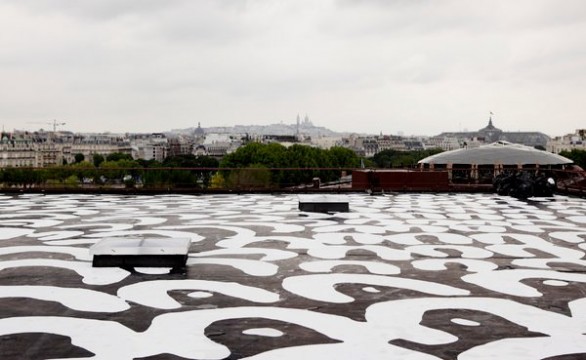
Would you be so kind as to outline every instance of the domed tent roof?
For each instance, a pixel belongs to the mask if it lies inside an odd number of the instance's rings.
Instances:
[[[417,162],[420,164],[466,164],[489,165],[501,164],[504,165],[523,165],[527,164],[552,165],[572,164],[573,161],[562,156],[526,146],[502,141],[470,149],[465,148],[444,152],[430,156]]]

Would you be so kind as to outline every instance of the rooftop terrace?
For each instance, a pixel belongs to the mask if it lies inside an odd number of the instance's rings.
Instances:
[[[586,200],[563,196],[524,201],[487,194],[388,194],[381,196],[348,193],[350,212],[330,214],[299,212],[297,195],[158,195],[154,196],[25,194],[0,196],[0,359],[90,358],[99,359],[546,359],[568,360],[586,357]],[[167,268],[92,268],[89,247],[102,238],[190,238],[191,242],[186,270],[174,272]]]

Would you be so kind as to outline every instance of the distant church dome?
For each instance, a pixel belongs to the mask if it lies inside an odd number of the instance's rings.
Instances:
[[[194,131],[194,135],[197,136],[201,136],[205,135],[205,132],[201,127],[200,123],[198,121],[198,126]]]

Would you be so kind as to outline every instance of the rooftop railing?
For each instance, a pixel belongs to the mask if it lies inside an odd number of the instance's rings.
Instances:
[[[258,167],[236,168],[141,167],[127,168],[104,168],[65,166],[37,168],[29,167],[0,168],[0,192],[109,192],[132,193],[167,193],[171,192],[192,193],[221,192],[324,192],[373,191],[463,191],[492,191],[493,181],[496,176],[508,171],[540,172],[556,181],[558,191],[571,194],[586,195],[586,174],[583,170],[569,169],[547,169],[536,167],[526,167],[519,169],[509,169],[482,167],[471,168],[431,169],[400,168],[390,169],[324,168],[272,168]]]

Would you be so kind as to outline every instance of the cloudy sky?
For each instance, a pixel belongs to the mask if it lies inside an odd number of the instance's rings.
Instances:
[[[496,126],[507,131],[541,131],[549,135],[562,135],[586,126],[586,0],[311,0],[1,0],[0,5],[0,120],[5,130],[51,128],[52,119],[67,124],[61,128],[73,131],[151,132],[192,127],[201,121],[202,127],[247,124],[295,123],[295,116],[308,114],[314,124],[341,131],[432,136],[442,131],[475,130],[485,126],[492,110]]]

